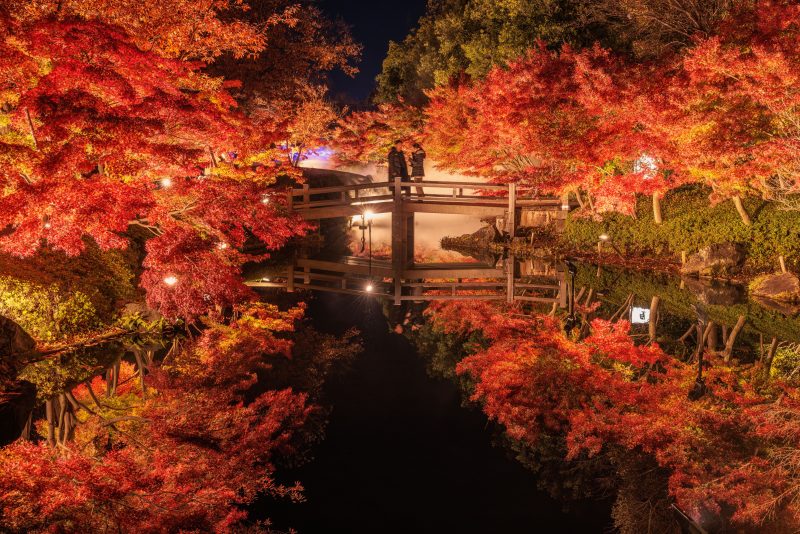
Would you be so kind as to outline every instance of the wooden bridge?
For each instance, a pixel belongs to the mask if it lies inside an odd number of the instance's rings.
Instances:
[[[287,271],[247,283],[252,288],[278,288],[293,292],[297,290],[309,290],[383,299],[392,301],[397,305],[407,301],[432,301],[477,300],[555,304],[561,307],[567,307],[567,292],[564,271],[554,269],[550,272],[523,276],[513,258],[507,259],[499,268],[477,263],[456,263],[412,264],[398,273],[394,271],[392,263],[385,261],[371,261],[358,258],[343,258],[339,261],[328,261],[300,258]]]
[[[448,182],[440,181],[404,182],[399,179],[385,182],[371,182],[366,176],[350,175],[358,178],[357,183],[343,185],[312,187],[307,184],[288,192],[289,208],[309,220],[363,216],[366,223],[368,214],[392,213],[392,262],[345,258],[336,262],[300,258],[284,273],[248,283],[253,288],[283,288],[289,291],[303,289],[388,299],[399,305],[405,301],[462,300],[493,300],[498,301],[548,303],[566,306],[566,293],[563,270],[545,277],[523,278],[513,257],[505,259],[501,267],[469,263],[418,264],[414,262],[414,213],[464,214],[479,217],[495,216],[503,220],[503,230],[512,237],[525,212],[545,212],[561,219],[573,207],[566,198],[541,197],[531,190],[518,190],[515,184],[490,184],[475,182]],[[313,170],[319,176],[326,171]]]
[[[473,215],[477,217],[498,216],[508,221],[511,230],[524,211],[546,211],[562,214],[574,208],[568,198],[544,197],[531,190],[518,190],[516,184],[491,184],[476,182],[451,182],[441,181],[403,182],[399,179],[385,182],[370,182],[314,188],[305,183],[302,188],[290,190],[288,194],[288,206],[308,220],[358,216],[368,210],[373,213],[428,213]]]

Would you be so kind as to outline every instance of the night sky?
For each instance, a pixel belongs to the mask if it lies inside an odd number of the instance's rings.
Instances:
[[[340,72],[332,73],[331,78],[331,94],[335,99],[348,103],[364,102],[371,94],[375,87],[375,77],[380,73],[383,60],[387,53],[390,40],[401,41],[416,24],[425,11],[426,0],[319,0],[319,4],[329,16],[342,18],[351,28],[355,40],[363,45],[362,61],[359,65],[360,73],[354,78],[350,78]]]

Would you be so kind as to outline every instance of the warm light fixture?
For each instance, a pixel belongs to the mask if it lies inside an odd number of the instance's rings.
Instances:
[[[178,280],[177,277],[171,275],[166,277],[163,280],[166,285],[171,287],[177,284]]]
[[[46,229],[50,229],[51,227],[51,223],[47,222],[45,222],[43,226]]]
[[[266,204],[265,205],[270,203],[270,199],[268,195],[266,194],[265,193],[262,197],[261,202],[262,204]]]
[[[366,292],[370,292],[369,293],[373,292],[374,288],[374,286],[370,283],[368,284],[367,284],[365,288]]]
[[[217,248],[221,250],[224,250],[228,248],[228,244],[225,242],[221,242],[217,244]]]
[[[364,213],[364,219],[368,221],[372,220],[373,219],[375,215],[374,212],[370,210],[366,210]]]
[[[263,282],[270,282],[271,280],[270,278],[266,277],[265,277],[260,280]]]
[[[166,177],[160,180],[160,184],[162,188],[167,188],[172,187],[173,183],[171,179],[172,178]]]
[[[604,233],[599,236],[599,239],[602,241],[607,241],[611,238],[610,237],[609,235]]]
[[[654,178],[658,171],[658,162],[654,157],[647,154],[643,154],[634,162],[633,169],[636,174],[641,174],[643,179],[648,180]]]

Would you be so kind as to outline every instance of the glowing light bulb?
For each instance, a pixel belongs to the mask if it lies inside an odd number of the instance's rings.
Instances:
[[[162,188],[170,188],[173,184],[173,183],[171,179],[172,178],[166,177],[160,180],[160,184]]]
[[[599,239],[602,241],[607,241],[611,238],[610,237],[609,235],[604,233],[599,236]]]
[[[217,248],[220,250],[224,250],[228,248],[229,245],[225,242],[221,242],[217,244]]]
[[[371,284],[367,284],[365,288],[366,292],[370,292],[369,293],[373,292],[374,288],[372,284],[370,283]]]
[[[261,203],[266,205],[270,203],[270,200],[269,196],[265,194],[265,195],[262,196]]]
[[[171,275],[166,277],[163,280],[166,285],[171,287],[176,285],[178,281],[177,277]]]
[[[270,278],[266,277],[265,277],[260,280],[263,282],[270,282],[271,280]]]
[[[367,221],[369,221],[373,219],[375,215],[371,210],[368,210],[364,212],[364,219]]]
[[[50,229],[52,227],[51,223],[47,222],[45,222],[43,226],[46,229]]]

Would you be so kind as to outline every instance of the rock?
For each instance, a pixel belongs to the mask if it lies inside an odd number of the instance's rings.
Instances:
[[[759,277],[752,281],[750,285],[750,291],[753,296],[765,298],[774,301],[790,303],[800,303],[800,279],[795,275],[789,272],[785,273],[767,275]]]
[[[742,265],[745,259],[745,251],[742,245],[734,243],[723,243],[708,246],[697,253],[690,256],[680,271],[684,274],[696,274],[700,276],[709,277],[723,276],[735,274],[740,271]]]
[[[502,238],[501,234],[497,231],[494,225],[488,225],[471,234],[466,234],[456,237],[444,237],[441,241],[441,245],[444,250],[449,250],[458,252],[463,255],[473,257],[480,261],[486,262],[490,261],[490,245]]]
[[[30,414],[34,407],[36,396],[36,386],[28,381],[16,381],[0,392],[0,447],[8,444],[19,438],[28,420]]]
[[[23,353],[27,353],[36,349],[36,341],[16,323],[10,319],[0,316],[0,354],[6,356],[14,356]]]
[[[743,287],[739,285],[727,284],[714,280],[701,280],[690,278],[683,278],[682,281],[690,292],[695,295],[700,302],[706,305],[730,306],[747,302],[746,293]]]
[[[0,386],[2,386],[3,382],[10,381],[15,379],[22,366],[21,356],[27,353],[29,354],[36,350],[36,341],[16,323],[10,319],[0,316]]]
[[[800,305],[777,301],[762,297],[754,296],[752,300],[764,308],[770,311],[776,312],[788,317],[792,317],[800,314]]]

